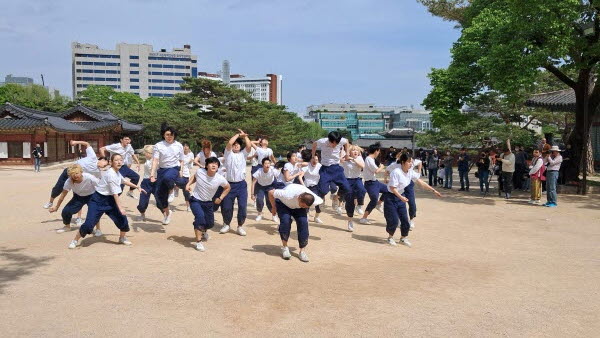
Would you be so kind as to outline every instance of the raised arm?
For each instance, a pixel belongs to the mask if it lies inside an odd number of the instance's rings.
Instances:
[[[231,151],[233,145],[240,136],[241,136],[240,133],[236,133],[231,137],[226,146],[226,150],[229,151]]]
[[[312,159],[316,155],[317,147],[317,141],[315,141],[312,143],[311,158]]]
[[[90,145],[88,142],[84,141],[79,141],[71,140],[70,143],[71,146],[82,145],[86,147],[89,147]],[[102,150],[103,149],[106,147],[101,147],[100,150],[101,156],[105,156]]]

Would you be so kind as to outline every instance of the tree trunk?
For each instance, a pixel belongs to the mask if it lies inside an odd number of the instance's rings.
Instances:
[[[592,124],[597,113],[598,101],[594,98],[588,97],[588,107],[587,130],[584,125],[585,122],[584,107],[585,96],[586,94],[583,84],[575,89],[576,98],[575,125],[568,141],[572,148],[574,156],[572,162],[576,170],[572,170],[570,177],[565,177],[569,181],[573,180],[578,181],[579,179],[578,175],[582,172],[583,166],[583,148],[584,138],[587,132],[588,148],[588,173],[593,172],[593,150],[591,146],[591,138],[589,137]],[[589,170],[591,166],[591,171]]]
[[[588,145],[587,156],[588,160],[587,165],[588,175],[592,175],[595,173],[594,166],[594,158],[592,142],[591,137],[588,137]],[[582,168],[581,172],[583,172],[584,163],[583,162],[583,157],[580,166]]]

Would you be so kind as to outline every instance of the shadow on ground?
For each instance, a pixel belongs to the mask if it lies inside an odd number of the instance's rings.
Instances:
[[[35,269],[39,268],[48,264],[48,262],[55,258],[50,256],[38,257],[32,257],[21,252],[24,248],[12,249],[8,249],[0,246],[0,295],[4,292],[3,290],[11,283],[17,281],[22,278],[33,273]]]
[[[280,257],[281,255],[281,247],[276,245],[254,245],[253,244],[252,249],[241,249],[244,251],[262,253],[267,254],[265,255]],[[292,247],[289,247],[290,251],[293,252],[297,249]]]

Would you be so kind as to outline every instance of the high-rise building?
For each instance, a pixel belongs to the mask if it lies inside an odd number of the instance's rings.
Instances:
[[[425,130],[431,129],[431,123],[427,124],[424,120],[429,121],[429,113],[411,115],[414,109],[407,106],[377,106],[373,104],[332,104],[311,105],[307,109],[307,119],[319,123],[322,128],[328,131],[341,130],[348,130],[351,134],[353,139],[367,138],[371,139],[384,138],[383,133],[394,128],[410,128],[417,132]]]
[[[13,74],[8,74],[10,75],[5,76],[5,80],[4,82],[0,82],[0,85],[9,84],[29,85],[31,85],[34,83],[32,78],[26,77],[15,77],[11,75]]]
[[[72,84],[74,97],[90,85],[103,85],[112,87],[117,91],[134,93],[142,98],[155,97],[170,97],[182,91],[179,85],[183,82],[182,77],[197,77],[197,56],[192,54],[190,45],[185,45],[181,48],[175,48],[169,52],[165,49],[155,52],[150,44],[134,44],[118,43],[115,50],[101,49],[95,45],[72,42]]]

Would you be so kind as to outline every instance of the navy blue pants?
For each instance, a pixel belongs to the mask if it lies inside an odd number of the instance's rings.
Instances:
[[[242,181],[238,182],[229,182],[231,189],[229,193],[225,198],[222,203],[222,209],[223,221],[225,225],[230,225],[231,221],[233,217],[233,212],[235,199],[237,199],[238,204],[238,208],[237,215],[238,226],[242,226],[244,224],[247,214],[247,200],[248,196],[247,185],[246,181]]]
[[[388,192],[386,185],[377,180],[372,180],[364,182],[364,186],[370,199],[370,200],[365,210],[370,213],[376,206],[379,199],[379,194],[383,194]]]
[[[414,189],[415,184],[412,180],[411,182],[405,189],[403,194],[402,195],[406,197],[409,201],[408,202],[408,209],[409,217],[411,220],[416,217],[416,214],[417,210]]]
[[[363,183],[362,178],[349,178],[348,181],[350,188],[350,193],[345,194],[345,209],[348,217],[353,217],[354,215],[355,205],[354,200],[357,199],[359,205],[364,205],[364,198],[367,191],[366,190]]]
[[[274,181],[272,185],[273,187],[273,189],[284,189],[286,185],[282,182]]]
[[[393,194],[388,192],[384,194],[384,215],[386,222],[386,230],[390,236],[393,236],[400,222],[401,234],[403,236],[408,236],[410,228],[410,223],[408,217],[406,206],[406,203],[403,202],[397,197]]]
[[[301,249],[308,245],[309,232],[308,225],[307,209],[300,208],[296,209],[291,209],[279,200],[276,200],[277,212],[280,219],[279,231],[281,240],[284,241],[288,241],[290,235],[292,218],[296,221],[299,245]]]
[[[308,187],[309,190],[318,196],[322,198],[324,198],[323,197],[319,190],[318,185],[313,185],[315,186]],[[316,213],[320,213],[321,212],[320,205],[316,205],[315,207]]]
[[[194,220],[193,224],[194,228],[200,231],[204,232],[214,226],[214,212],[213,201],[201,201],[192,196],[191,195],[190,202],[190,208],[194,216]]]
[[[154,190],[154,194],[156,202],[157,207],[162,211],[168,207],[168,197],[170,190],[174,188],[176,181],[179,177],[180,166],[169,168],[159,168],[157,171],[157,179],[155,183]]]
[[[81,196],[73,193],[73,197],[63,208],[61,214],[63,220],[63,224],[69,225],[72,219],[72,216],[80,211],[84,205],[88,204],[89,201],[92,195],[85,196]]]
[[[334,183],[338,187],[340,188],[343,195],[351,194],[351,189],[347,179],[344,174],[343,168],[338,164],[327,166],[322,166],[319,171],[320,177],[318,185],[320,191],[323,196],[327,195],[327,193],[331,191],[330,183]]]
[[[119,173],[125,178],[129,178],[130,182],[136,185],[138,184],[140,177],[137,173],[126,165],[124,165],[119,169]],[[123,189],[125,184],[121,184],[121,189]]]
[[[62,193],[65,182],[67,181],[69,177],[67,173],[67,169],[65,168],[59,177],[54,187],[52,188],[51,193],[51,198],[55,198],[59,196]]]
[[[254,190],[256,197],[256,207],[258,212],[261,213],[263,209],[265,204],[265,199],[266,201],[266,205],[269,211],[273,210],[272,209],[271,203],[268,197],[268,191],[273,190],[273,184],[267,185],[268,186],[263,186],[257,182],[255,186],[255,190]]]
[[[251,169],[251,175],[252,175],[257,171],[262,168],[262,164],[258,164],[260,165],[252,166]],[[254,191],[256,195],[257,191],[258,182],[257,182],[254,187]]]
[[[187,202],[190,201],[191,194],[185,188],[187,184],[189,181],[189,177],[178,177],[175,182],[176,186],[181,189],[182,189],[185,201]]]
[[[88,203],[88,209],[86,219],[83,225],[80,227],[79,232],[82,237],[92,233],[93,228],[99,221],[103,214],[107,214],[115,224],[120,231],[127,232],[130,230],[126,216],[121,214],[112,195],[108,196],[103,195],[97,192],[95,192],[91,197]]]
[[[140,191],[139,202],[137,208],[140,213],[145,213],[148,207],[150,198],[154,189],[155,183],[151,183],[150,178],[146,178],[142,180],[141,187],[143,189],[147,192],[145,193]]]

